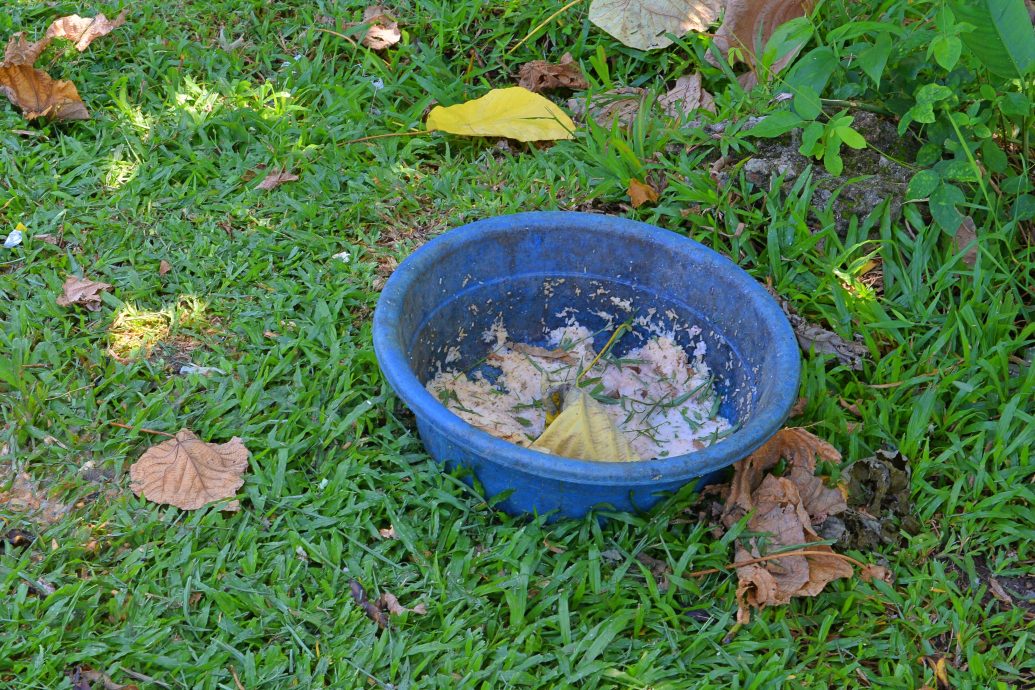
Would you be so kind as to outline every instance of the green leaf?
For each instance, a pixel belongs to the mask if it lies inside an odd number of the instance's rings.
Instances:
[[[1016,220],[1025,221],[1035,218],[1035,196],[1027,194],[1018,197],[1013,205],[1013,209],[1011,214]]]
[[[962,35],[968,48],[989,71],[998,76],[1009,79],[1022,78],[1035,69],[1035,30],[1030,20],[1024,0],[952,0],[951,5],[958,21],[972,25],[973,30]]]
[[[938,64],[948,71],[952,70],[958,62],[962,48],[962,42],[958,37],[943,34],[936,36],[929,46],[928,56],[933,55]]]
[[[981,147],[982,161],[987,169],[995,173],[1005,173],[1008,167],[1008,160],[1004,151],[997,145],[993,139],[989,138],[983,141]]]
[[[836,132],[844,144],[854,149],[862,149],[866,148],[867,144],[863,136],[855,130],[849,126],[841,126],[836,128]]]
[[[817,146],[825,128],[818,122],[813,122],[804,128],[802,135],[802,143],[799,149],[799,153],[806,156],[814,156],[818,158],[822,155],[823,147]]]
[[[778,137],[802,125],[804,122],[798,115],[788,110],[782,110],[770,114],[755,126],[745,132],[745,135],[766,138],[771,138]]]
[[[941,84],[926,84],[918,89],[915,97],[916,103],[906,114],[906,119],[922,123],[935,123],[935,116],[933,107],[935,103],[950,98],[953,94],[952,90]]]
[[[962,191],[954,185],[946,183],[941,183],[930,196],[928,202],[931,214],[937,225],[947,232],[955,233],[963,219],[956,207],[965,201],[965,197]]]
[[[810,87],[806,86],[802,86],[797,88],[794,95],[793,104],[793,110],[802,118],[806,120],[814,120],[819,116],[822,111],[822,106],[818,93]]]
[[[1002,95],[999,101],[999,106],[1000,110],[1004,115],[1022,118],[1029,116],[1032,110],[1032,104],[1025,94],[1016,92],[1009,92]]]
[[[906,201],[912,201],[922,199],[928,197],[936,188],[940,182],[940,177],[933,170],[920,170],[911,179],[907,187],[906,194]]]
[[[833,44],[852,40],[870,33],[887,36],[891,34],[900,35],[904,33],[904,29],[888,23],[871,21],[857,21],[843,24],[829,31],[826,37],[827,43]]]
[[[783,66],[806,45],[813,35],[813,28],[807,17],[798,17],[781,24],[774,30],[764,48],[760,62],[762,74],[767,74],[772,71],[779,71],[781,67],[780,61],[786,59]]]
[[[870,79],[879,87],[882,75],[893,47],[892,39],[888,33],[882,33],[877,36],[873,45],[863,50],[856,56],[859,66]]]
[[[836,177],[840,176],[843,171],[843,161],[839,153],[841,141],[833,132],[827,139],[823,160],[824,165],[827,171],[832,175]]]
[[[785,81],[790,86],[792,91],[805,87],[809,87],[818,94],[821,95],[838,65],[838,61],[831,47],[822,46],[814,49],[800,57],[793,67],[788,73]]]

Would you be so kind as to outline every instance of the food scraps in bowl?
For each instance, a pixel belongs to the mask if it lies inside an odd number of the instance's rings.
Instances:
[[[628,323],[619,327],[598,354],[592,347],[596,335],[573,319],[564,326],[544,332],[546,347],[510,341],[506,328],[498,321],[482,337],[493,347],[485,359],[466,371],[441,370],[425,387],[451,411],[470,424],[497,437],[524,447],[570,457],[603,461],[645,460],[686,454],[716,443],[735,429],[719,411],[721,399],[714,385],[714,377],[704,360],[706,345],[698,341],[691,353],[679,345],[670,334],[653,335],[619,357],[612,354],[612,345],[630,330]],[[458,360],[458,352],[446,353],[445,367]]]

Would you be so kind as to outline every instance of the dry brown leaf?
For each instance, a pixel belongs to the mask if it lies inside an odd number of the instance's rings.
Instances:
[[[611,35],[625,45],[641,50],[664,48],[674,42],[665,34],[672,34],[680,37],[691,31],[703,31],[719,16],[720,0],[593,0],[589,9],[589,18],[591,22]]]
[[[17,32],[11,36],[5,49],[3,66],[33,66],[40,55],[48,46],[51,39],[47,38],[37,42],[31,42],[27,41],[23,32]]]
[[[702,86],[702,81],[700,73],[693,73],[679,78],[671,90],[658,98],[658,103],[670,117],[678,117],[682,115],[687,115],[699,109],[703,109],[714,113],[716,109],[713,97]]]
[[[876,564],[867,564],[861,569],[859,574],[862,580],[866,582],[871,582],[875,580],[879,580],[891,584],[895,581],[892,573],[887,567]]]
[[[368,599],[364,588],[356,579],[349,579],[350,592],[354,601],[363,609],[364,613],[382,629],[388,628],[390,624],[388,617],[383,610]]]
[[[63,294],[56,299],[56,303],[60,306],[66,307],[75,304],[81,305],[90,311],[99,311],[101,306],[100,292],[109,290],[113,287],[109,284],[78,277],[70,276],[65,281],[63,285]]]
[[[1009,606],[1013,606],[1014,602],[1011,596],[1006,591],[995,577],[990,576],[987,580],[990,593],[999,601]]]
[[[185,510],[194,510],[211,503],[233,497],[244,481],[241,476],[248,466],[249,452],[240,438],[235,437],[225,444],[214,444],[201,441],[189,430],[183,429],[172,438],[149,449],[130,467],[131,487],[135,494],[156,503],[173,505]],[[234,510],[240,508],[234,500],[224,510]]]
[[[379,529],[379,534],[382,539],[397,539],[398,537],[393,524],[388,527],[390,528],[383,528]]]
[[[369,6],[364,11],[362,24],[370,24],[362,41],[362,45],[377,51],[381,51],[398,43],[401,39],[401,33],[397,23],[383,6]]]
[[[172,270],[171,264],[164,259],[160,261],[158,272],[160,276],[164,276]]]
[[[785,313],[794,331],[800,347],[806,354],[812,351],[818,354],[834,354],[839,361],[855,370],[862,370],[864,359],[868,353],[866,346],[860,342],[848,341],[832,331],[811,323],[797,313],[791,304],[776,292],[771,286],[767,286],[767,290],[778,302]]]
[[[814,0],[727,0],[722,23],[714,37],[714,44],[725,56],[733,46],[739,48],[752,69],[741,81],[742,86],[751,87],[757,82],[756,65],[756,56],[761,54],[763,48],[777,27],[792,19],[803,16],[809,12],[814,4]],[[798,51],[793,51],[775,62],[771,68],[775,74],[792,61]]]
[[[806,409],[809,401],[807,397],[801,396],[796,401],[790,410],[789,417],[794,418],[802,415]]]
[[[104,14],[100,14],[95,17],[81,17],[77,15],[65,16],[54,21],[46,32],[46,38],[63,38],[74,42],[76,49],[80,52],[85,51],[94,40],[107,34],[126,23],[127,10],[123,10],[114,20],[109,20]]]
[[[838,461],[841,456],[834,447],[803,429],[791,428],[782,430],[748,458],[737,463],[721,519],[728,529],[750,512],[747,529],[750,533],[767,535],[763,541],[753,536],[737,544],[734,562],[743,563],[781,549],[821,541],[812,525],[848,508],[840,490],[827,488],[814,473],[817,456],[827,461]],[[831,580],[851,576],[852,568],[825,544],[808,545],[809,554],[793,554],[738,567],[738,621],[745,623],[750,619],[750,609],[785,604],[794,596],[816,596]],[[786,461],[788,469],[785,476],[777,477],[769,472],[781,461]]]
[[[263,190],[271,190],[282,184],[289,182],[297,181],[299,178],[298,176],[285,170],[279,170],[275,169],[270,172],[256,188]]]
[[[539,357],[545,359],[560,360],[575,363],[575,359],[570,352],[561,348],[555,349],[551,349],[520,343],[507,342],[506,346],[513,351],[530,356]]]
[[[970,216],[965,216],[962,221],[954,236],[954,245],[957,252],[967,249],[961,261],[968,267],[973,267],[977,261],[978,255],[978,249],[975,240],[977,239],[976,226],[973,220]]]
[[[87,666],[78,666],[68,673],[69,679],[73,686],[74,690],[78,690],[81,688],[89,689],[99,687],[105,690],[137,690],[138,686],[134,684],[120,684],[116,682],[109,676],[102,672],[94,670]]]
[[[651,184],[642,182],[632,177],[629,182],[628,193],[633,208],[637,208],[649,202],[653,203],[657,201],[659,197],[659,193]]]
[[[53,79],[45,72],[28,65],[9,65],[0,63],[0,91],[16,106],[20,109],[27,120],[45,116],[57,120],[69,121],[90,119],[89,114],[79,95],[75,86],[71,81]]]
[[[578,64],[573,59],[570,53],[565,53],[558,64],[542,61],[533,61],[520,66],[518,85],[536,93],[541,93],[548,90],[560,89],[583,90],[589,86]]]
[[[24,513],[35,523],[44,527],[57,523],[69,511],[70,506],[51,499],[26,472],[20,472],[11,477],[13,470],[8,467],[0,467],[0,487],[10,487],[5,490],[0,490],[0,508],[13,512]]]
[[[583,121],[590,118],[601,126],[610,128],[616,120],[623,127],[630,126],[644,104],[647,93],[645,89],[637,87],[618,87],[590,98],[571,98],[566,102],[574,117]]]
[[[428,612],[425,604],[419,604],[413,608],[409,608],[402,606],[395,595],[385,590],[382,594],[379,600],[380,608],[387,611],[390,615],[401,615],[407,612],[412,612],[418,615],[424,615]]]

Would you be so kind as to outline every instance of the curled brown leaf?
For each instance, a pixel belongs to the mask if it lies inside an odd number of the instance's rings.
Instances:
[[[46,32],[46,38],[63,38],[74,42],[76,49],[80,52],[85,51],[94,40],[107,34],[126,23],[128,10],[123,10],[114,20],[110,20],[103,14],[99,14],[95,17],[82,17],[78,15],[73,15],[62,17],[54,21]]]
[[[376,51],[384,50],[398,43],[401,39],[401,33],[397,23],[384,7],[378,6],[370,6],[365,9],[363,16],[363,24],[370,24],[362,40],[363,45]]]
[[[557,64],[539,60],[526,63],[520,67],[518,85],[536,93],[541,93],[545,91],[559,89],[583,90],[589,86],[578,64],[574,60],[570,53],[565,53]]]
[[[659,197],[658,190],[653,187],[649,182],[645,183],[631,177],[629,184],[628,193],[633,208],[637,208],[647,203],[653,203],[657,201]]]
[[[183,429],[172,438],[147,450],[130,468],[131,488],[134,493],[156,503],[173,505],[185,510],[194,510],[214,502],[232,498],[244,482],[242,475],[247,468],[249,452],[239,437],[235,437],[225,444],[214,444],[201,441],[189,430]],[[223,509],[238,510],[237,501],[233,501]]]
[[[112,289],[110,284],[77,277],[69,276],[63,284],[63,294],[56,299],[56,303],[60,306],[66,307],[75,304],[83,306],[90,311],[100,311],[101,301],[100,293]]]

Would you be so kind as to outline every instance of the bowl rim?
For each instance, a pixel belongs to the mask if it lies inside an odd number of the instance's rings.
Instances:
[[[519,213],[481,219],[447,231],[426,243],[406,258],[386,281],[375,309],[372,332],[375,355],[385,378],[401,400],[413,411],[417,419],[434,427],[447,438],[493,464],[540,477],[583,484],[636,486],[697,477],[726,467],[752,453],[780,429],[797,397],[801,366],[798,343],[786,315],[772,296],[750,275],[726,257],[696,241],[670,230],[623,217],[577,212],[549,211]],[[782,373],[775,383],[769,404],[756,409],[748,423],[718,443],[688,454],[626,463],[572,459],[528,449],[498,438],[463,421],[426,390],[408,364],[406,353],[407,346],[398,336],[403,298],[411,288],[420,288],[422,277],[427,276],[440,258],[487,236],[533,229],[555,229],[559,225],[615,236],[636,237],[677,253],[702,255],[720,270],[726,270],[758,310],[766,327],[775,334],[771,346],[776,349],[775,368]]]

